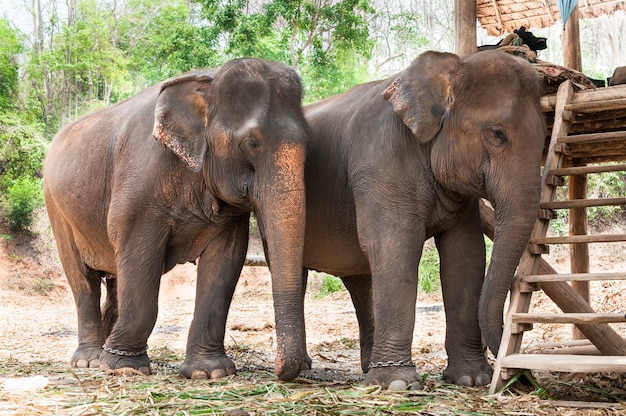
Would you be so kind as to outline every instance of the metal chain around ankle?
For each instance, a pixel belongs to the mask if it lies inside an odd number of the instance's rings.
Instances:
[[[109,347],[105,344],[103,344],[102,347],[103,350],[109,353],[122,356],[133,357],[141,356],[141,355],[145,354],[148,349],[148,345],[146,345],[143,349],[143,350],[136,352],[131,352],[115,349],[113,349]]]
[[[415,363],[412,361],[386,361],[384,362],[371,362],[368,366],[369,369],[375,368],[394,367],[415,367]]]

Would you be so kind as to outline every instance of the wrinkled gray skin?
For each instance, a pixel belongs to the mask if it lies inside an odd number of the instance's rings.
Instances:
[[[160,83],[119,104],[95,112],[63,128],[52,141],[44,171],[46,205],[64,269],[73,292],[77,308],[79,345],[71,360],[74,367],[98,367],[107,370],[132,368],[150,374],[150,361],[144,347],[156,321],[160,277],[178,263],[198,261],[196,305],[188,339],[186,357],[180,371],[183,376],[193,378],[222,377],[235,372],[235,365],[225,354],[223,342],[227,312],[247,251],[249,212],[256,212],[272,264],[276,319],[277,349],[276,371],[280,378],[291,379],[310,365],[305,348],[301,269],[305,210],[303,173],[308,129],[302,113],[300,81],[293,70],[281,64],[252,59],[234,60],[215,70],[197,70]],[[108,289],[104,311],[100,309],[102,278]],[[130,357],[103,351],[104,343],[112,349],[138,354]]]
[[[610,79],[610,86],[620,85],[622,84],[626,84],[626,66],[622,66],[616,68],[611,78]]]
[[[540,80],[530,64],[500,51],[487,51],[461,59],[454,54],[430,52],[420,55],[406,70],[385,80],[360,85],[342,94],[305,107],[305,116],[311,128],[305,173],[307,208],[304,267],[341,276],[352,297],[360,327],[361,363],[368,384],[418,387],[420,378],[412,366],[368,367],[370,363],[410,362],[420,257],[425,239],[434,236],[441,260],[441,279],[447,324],[446,337],[448,365],[443,374],[448,381],[465,386],[489,384],[492,371],[485,358],[480,329],[490,349],[497,354],[502,332],[503,306],[517,265],[537,215],[540,191],[540,162],[546,131],[540,105]],[[495,241],[489,270],[485,278],[485,249],[477,200],[487,198],[495,208],[496,220]]]

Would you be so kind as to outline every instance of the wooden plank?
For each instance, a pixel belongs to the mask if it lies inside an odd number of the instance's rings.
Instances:
[[[607,88],[601,88],[590,90],[577,91],[573,94],[569,103],[579,103],[591,101],[612,100],[626,98],[626,85],[620,85]],[[551,112],[555,111],[557,99],[557,94],[543,95],[541,101],[541,107],[544,112]]]
[[[626,322],[626,315],[623,313],[601,314],[603,313],[561,313],[557,314],[525,313],[514,313],[512,316],[512,323],[538,323],[561,324],[582,324],[605,323],[611,323]]]
[[[626,241],[626,235],[601,235],[598,234],[594,235],[581,235],[571,236],[549,237],[532,238],[530,241],[531,244],[565,244],[588,243],[618,242],[622,242]]]
[[[620,272],[614,273],[582,273],[560,274],[531,275],[521,276],[521,281],[527,283],[536,283],[562,281],[595,281],[618,280],[626,280],[626,273]]]
[[[574,93],[569,103],[579,103],[591,101],[596,101],[611,100],[618,99],[626,97],[626,85],[621,85],[608,88],[602,88],[587,90],[578,91]]]
[[[580,208],[604,206],[613,206],[626,205],[626,197],[622,197],[618,198],[601,198],[575,199],[564,201],[554,201],[541,203],[540,207],[543,209],[565,209]]]
[[[565,111],[579,112],[590,113],[588,112],[608,111],[618,109],[626,108],[626,98],[618,98],[610,100],[594,101],[566,104],[564,108]]]
[[[626,131],[615,131],[613,132],[589,133],[574,135],[562,136],[557,138],[557,143],[575,144],[582,143],[592,143],[622,140],[626,140]]]
[[[584,175],[597,173],[626,171],[626,164],[605,164],[601,165],[581,166],[554,169],[550,171],[550,174],[557,176]]]
[[[510,369],[529,369],[551,371],[580,373],[593,372],[616,372],[621,373],[626,372],[626,356],[595,356],[569,355],[537,354],[513,354],[502,358],[502,367]]]

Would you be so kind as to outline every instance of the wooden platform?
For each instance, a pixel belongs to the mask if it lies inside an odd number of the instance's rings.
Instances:
[[[550,130],[546,142],[543,165],[541,206],[531,238],[518,266],[517,278],[512,290],[499,353],[496,361],[490,392],[494,392],[519,370],[526,369],[565,372],[626,372],[626,340],[609,325],[626,321],[626,310],[615,313],[596,313],[589,304],[589,281],[626,280],[626,271],[614,273],[589,273],[589,244],[626,242],[626,234],[592,235],[588,234],[587,211],[589,207],[626,205],[626,195],[615,195],[608,198],[587,198],[587,175],[605,172],[626,172],[626,150],[626,85],[574,92],[570,80],[560,84],[557,94],[542,97],[542,105]],[[588,345],[564,346],[555,355],[552,351],[540,350],[535,353],[521,353],[523,334],[537,323],[568,324],[575,326],[574,339],[589,339]],[[569,244],[572,273],[558,274],[543,257],[552,244]],[[562,311],[554,314],[529,313],[533,292],[542,290]],[[549,222],[557,218],[556,210],[569,210],[569,234],[562,236],[548,236]],[[493,236],[493,212],[483,204],[481,212],[485,234]],[[568,183],[569,195],[567,200],[556,200],[556,189]]]

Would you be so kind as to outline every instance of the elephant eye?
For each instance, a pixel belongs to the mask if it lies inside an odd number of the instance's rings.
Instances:
[[[246,138],[245,140],[244,138],[244,143],[248,148],[252,150],[256,150],[259,146],[258,142],[255,139],[251,138]]]
[[[245,156],[249,159],[255,158],[259,151],[260,146],[259,142],[255,139],[251,137],[247,137],[242,140],[240,146],[242,151]]]
[[[484,137],[491,143],[496,146],[502,146],[506,145],[509,141],[509,139],[505,130],[502,126],[493,126],[483,131]]]

